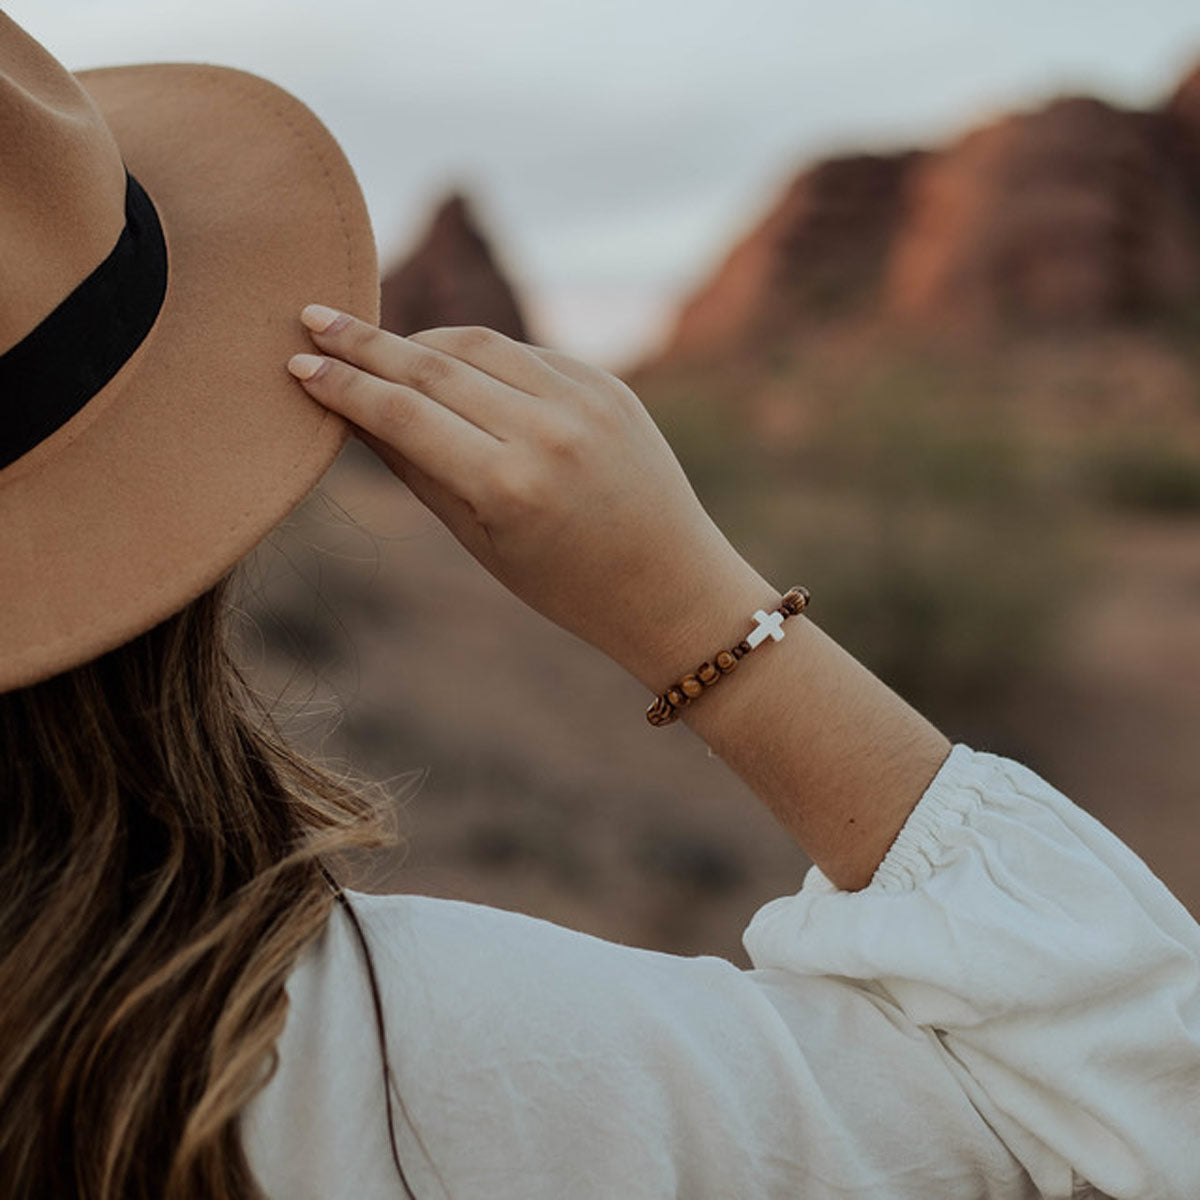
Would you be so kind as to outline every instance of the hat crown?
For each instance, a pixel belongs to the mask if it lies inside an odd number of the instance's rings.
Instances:
[[[9,18],[0,13],[0,310],[0,354],[19,342],[53,311],[110,253],[124,225],[125,171],[119,149],[99,111],[73,75]]]

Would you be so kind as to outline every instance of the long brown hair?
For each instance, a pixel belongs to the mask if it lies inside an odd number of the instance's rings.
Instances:
[[[382,791],[349,784],[290,750],[233,662],[228,641],[228,579],[152,630],[75,670],[0,697],[0,1175],[6,1194],[114,1200],[255,1197],[260,1195],[238,1138],[237,1113],[268,1078],[286,1013],[285,981],[303,948],[322,931],[335,896],[323,860],[328,853],[388,839]]]

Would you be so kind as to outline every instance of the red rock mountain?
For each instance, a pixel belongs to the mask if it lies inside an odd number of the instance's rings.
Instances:
[[[907,215],[890,256],[885,285],[887,304],[896,314],[922,322],[989,327],[1001,322],[1091,324],[1163,311],[1200,297],[1200,201],[1193,189],[1163,115],[1125,112],[1091,99],[1067,99],[1030,114],[1011,117],[966,136],[943,154],[933,156],[911,181]]]
[[[1062,98],[1037,111],[1005,117],[935,152],[830,160],[802,172],[764,220],[733,248],[712,279],[684,306],[661,360],[673,362],[745,349],[831,319],[878,316],[899,326],[960,332],[1024,326],[1094,326],[1200,305],[1200,73],[1198,68],[1159,111],[1129,112],[1090,98]]]
[[[881,268],[901,214],[904,185],[922,157],[911,152],[892,157],[858,156],[826,161],[800,175],[761,224],[732,250],[715,277],[683,309],[672,343],[672,352],[685,356],[718,353],[776,335],[797,319],[834,315],[863,306],[878,289]]]
[[[1180,145],[1180,152],[1191,166],[1194,186],[1200,191],[1200,65],[1181,84],[1166,106],[1167,120],[1172,123],[1174,135]]]
[[[403,335],[442,325],[485,325],[518,340],[529,341],[526,323],[515,291],[504,276],[464,196],[454,193],[439,206],[429,227],[414,251],[384,276],[382,285],[381,323],[384,328]]]

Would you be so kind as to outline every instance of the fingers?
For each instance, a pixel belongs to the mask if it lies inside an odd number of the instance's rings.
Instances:
[[[435,328],[412,334],[408,340],[460,359],[501,381],[535,396],[543,395],[548,389],[562,386],[568,380],[550,363],[537,355],[536,348],[514,340],[494,330],[481,326]]]
[[[552,350],[528,346],[481,327],[437,328],[404,339],[332,309],[310,304],[300,316],[324,356],[298,355],[288,365],[314,398],[348,417],[356,425],[396,453],[384,459],[405,480],[410,466],[470,504],[488,503],[519,489],[521,479],[580,460],[584,444],[598,444],[629,432],[616,417],[629,418],[631,392],[615,377]]]
[[[394,335],[353,317],[319,305],[309,305],[300,315],[318,349],[392,383],[409,387],[439,402],[482,429],[502,438],[505,430],[519,424],[524,416],[521,401],[529,401],[522,389],[489,373],[484,367],[454,353],[450,343],[478,352],[486,341],[492,358],[498,357],[490,343],[502,335],[479,330],[486,338],[467,330],[435,331],[459,336],[441,339],[447,349]],[[537,363],[543,372],[552,370],[529,355],[528,362]],[[514,351],[518,343],[510,343]]]
[[[495,470],[495,461],[502,442],[445,406],[416,389],[382,379],[336,358],[299,354],[290,359],[287,367],[314,399],[337,412],[393,450],[433,480],[469,500],[478,484]]]

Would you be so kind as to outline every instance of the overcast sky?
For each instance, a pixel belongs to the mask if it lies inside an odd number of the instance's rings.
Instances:
[[[1003,108],[1029,107],[1061,91],[1090,91],[1129,105],[1151,106],[1200,59],[1199,0],[845,0],[832,4],[801,0],[432,0],[17,0],[4,8],[71,68],[144,60],[210,61],[254,70],[298,94],[330,125],[362,178],[384,260],[395,258],[419,233],[435,200],[451,186],[467,190],[530,309],[538,337],[609,365],[620,365],[652,342],[674,304],[709,271],[800,166],[821,153],[939,143]]]

